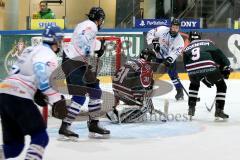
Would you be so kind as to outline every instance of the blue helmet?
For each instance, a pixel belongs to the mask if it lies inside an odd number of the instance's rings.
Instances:
[[[42,34],[42,41],[43,43],[52,44],[56,44],[62,40],[64,36],[64,34],[61,28],[57,26],[47,26]]]

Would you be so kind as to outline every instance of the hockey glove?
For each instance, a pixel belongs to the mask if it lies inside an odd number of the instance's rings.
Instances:
[[[56,102],[52,105],[52,116],[59,119],[64,119],[67,115],[68,111],[67,109],[65,97],[62,95],[61,96],[62,99]]]
[[[208,81],[206,77],[204,77],[200,80],[209,88],[210,88],[215,84],[212,84],[212,83]]]
[[[168,67],[170,67],[173,62],[173,58],[171,57],[167,57],[164,61],[163,63]]]
[[[101,46],[100,50],[96,51],[95,52],[99,58],[100,57],[103,55],[106,48],[105,45],[105,39],[101,39],[103,40],[100,40],[101,44]]]
[[[223,67],[223,68],[221,72],[222,76],[223,74],[224,79],[228,79],[231,72],[232,72],[232,68],[230,66],[227,66]]]
[[[155,52],[159,53],[160,51],[160,45],[159,40],[160,39],[156,38],[152,40],[153,47],[155,51]]]
[[[44,107],[48,105],[48,97],[42,93],[38,88],[34,96],[34,102],[38,105],[42,107]]]

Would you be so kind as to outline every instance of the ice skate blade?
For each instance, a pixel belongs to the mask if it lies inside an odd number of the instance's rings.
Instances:
[[[177,99],[175,100],[177,101],[184,101],[184,98],[179,98]]]
[[[192,121],[193,120],[193,116],[191,115],[189,115],[189,120]]]
[[[217,122],[227,122],[228,120],[228,118],[215,117],[214,121]]]
[[[166,119],[162,119],[161,122],[166,123],[168,121]]]
[[[93,132],[89,132],[89,133],[88,137],[92,139],[106,139],[110,138],[110,134],[100,134]]]
[[[59,141],[69,141],[76,142],[79,140],[77,139],[79,138],[70,136],[68,137],[64,135],[60,134],[58,138],[56,139]]]

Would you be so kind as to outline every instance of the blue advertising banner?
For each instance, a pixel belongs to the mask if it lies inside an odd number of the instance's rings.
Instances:
[[[184,29],[200,29],[200,19],[180,19],[181,24],[181,28]]]
[[[135,27],[138,28],[154,28],[160,26],[169,26],[171,21],[169,20],[171,19],[136,19],[135,23]]]
[[[135,28],[154,28],[160,26],[170,26],[171,20],[169,19],[136,19],[135,24]],[[180,19],[181,24],[181,28],[184,29],[199,29],[200,27],[200,19]]]

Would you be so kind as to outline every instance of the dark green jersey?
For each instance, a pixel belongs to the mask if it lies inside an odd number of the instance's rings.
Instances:
[[[215,71],[219,67],[221,68],[225,66],[229,66],[230,64],[229,60],[227,58],[222,51],[218,48],[209,40],[193,40],[184,50],[184,65],[189,75],[205,74],[211,72]]]

